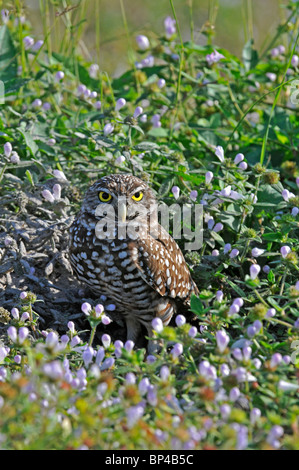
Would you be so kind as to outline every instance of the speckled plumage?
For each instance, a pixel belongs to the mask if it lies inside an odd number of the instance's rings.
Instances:
[[[105,295],[116,304],[117,309],[125,318],[127,329],[127,338],[135,342],[140,334],[141,325],[145,325],[148,336],[152,336],[151,320],[155,317],[160,317],[164,325],[168,324],[179,305],[189,306],[191,293],[198,293],[182,253],[175,241],[157,222],[149,228],[150,216],[156,203],[155,197],[148,185],[138,178],[131,175],[117,174],[101,178],[87,190],[81,209],[70,229],[70,261],[79,280],[89,285],[94,292]],[[111,226],[105,234],[101,224],[104,219],[99,194],[102,191],[112,196],[108,209],[114,210],[116,215],[116,224]],[[123,233],[123,229],[136,220],[139,220],[139,232],[133,237]],[[125,200],[127,219],[121,223],[119,213],[119,200]],[[143,197],[140,202],[133,201],[132,196],[142,191]],[[154,348],[152,340],[149,344],[149,349]]]

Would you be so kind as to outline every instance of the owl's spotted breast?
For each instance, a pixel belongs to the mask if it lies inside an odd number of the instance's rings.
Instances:
[[[130,175],[111,175],[96,182],[87,192],[80,211],[70,230],[70,261],[79,280],[89,285],[96,293],[107,295],[116,305],[119,312],[124,316],[127,326],[127,337],[135,342],[140,332],[140,325],[144,325],[149,336],[152,336],[151,320],[158,315],[166,326],[179,305],[189,305],[191,294],[198,292],[182,253],[176,242],[172,238],[161,226],[157,225],[158,237],[153,237],[151,229],[145,230],[145,221],[149,224],[149,217],[141,222],[142,229],[137,232],[134,237],[124,236],[123,227],[119,231],[117,223],[109,233],[109,238],[101,236],[97,224],[103,222],[103,217],[98,217],[99,191],[109,194],[110,206],[114,211],[116,222],[121,219],[125,227],[128,223],[128,214],[141,213],[150,215],[151,206],[157,202],[149,187],[141,180]],[[120,198],[125,198],[125,206],[120,211],[118,202]]]

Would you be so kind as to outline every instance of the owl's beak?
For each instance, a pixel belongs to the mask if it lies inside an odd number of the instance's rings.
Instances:
[[[120,201],[118,205],[118,217],[120,221],[124,223],[126,222],[127,214],[127,208],[126,201]]]

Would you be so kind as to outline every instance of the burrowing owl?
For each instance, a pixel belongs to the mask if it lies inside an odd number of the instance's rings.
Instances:
[[[153,336],[151,323],[154,317],[159,317],[164,325],[168,324],[174,313],[189,305],[191,293],[199,293],[182,254],[176,242],[158,222],[156,198],[147,184],[138,178],[127,174],[114,174],[102,178],[93,184],[87,191],[80,211],[70,229],[70,261],[79,280],[89,285],[95,293],[105,295],[114,302],[119,313],[124,316],[127,328],[127,338],[135,342],[141,332],[141,325],[144,325],[148,336]],[[148,352],[154,349],[153,341],[149,341]]]

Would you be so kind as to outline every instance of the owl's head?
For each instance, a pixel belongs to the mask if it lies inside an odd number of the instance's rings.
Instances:
[[[115,219],[124,223],[134,219],[139,216],[148,216],[154,209],[157,203],[156,199],[152,191],[146,183],[140,179],[130,174],[113,174],[104,177],[97,181],[87,190],[82,206],[82,211],[88,214],[98,220],[109,211],[115,215]]]

